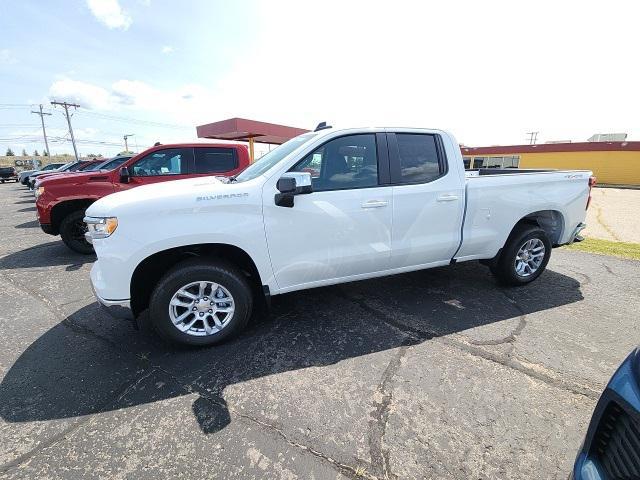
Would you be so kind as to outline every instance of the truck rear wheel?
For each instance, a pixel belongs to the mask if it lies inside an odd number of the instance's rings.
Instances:
[[[216,344],[235,336],[243,330],[247,323],[252,311],[253,301],[251,289],[244,275],[233,266],[220,261],[195,258],[179,263],[160,279],[151,296],[149,309],[151,322],[160,336],[169,341],[191,346],[208,346]]]
[[[76,252],[83,254],[91,254],[95,252],[91,244],[85,239],[84,235],[87,231],[87,227],[83,220],[85,215],[85,210],[78,210],[67,215],[62,221],[59,228],[60,234],[63,241],[69,248]]]
[[[540,276],[545,269],[550,257],[552,245],[545,231],[537,227],[529,225],[523,225],[516,228],[510,236],[496,264],[491,266],[491,270],[501,284],[516,286],[528,284]]]

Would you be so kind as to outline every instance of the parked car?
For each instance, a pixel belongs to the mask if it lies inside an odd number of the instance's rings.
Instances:
[[[70,162],[57,169],[48,172],[40,171],[32,173],[29,177],[29,186],[32,191],[35,187],[35,182],[37,178],[43,175],[48,175],[57,174],[78,172],[91,165],[96,161],[90,160],[79,160]]]
[[[105,162],[101,159],[94,160],[88,160],[79,162],[74,165],[74,167],[64,171],[43,172],[36,177],[32,183],[33,185],[33,189],[35,190],[40,182],[49,177],[57,175],[67,175],[79,172],[93,171],[101,164]]]
[[[255,305],[275,294],[481,259],[502,283],[517,286],[532,282],[544,271],[553,247],[580,240],[593,182],[589,171],[562,171],[494,169],[465,173],[461,151],[454,137],[444,131],[420,129],[323,129],[294,138],[270,152],[225,184],[214,178],[181,180],[162,185],[152,185],[110,195],[92,204],[86,211],[87,235],[99,256],[90,273],[97,300],[117,315],[135,317],[148,308],[156,330],[166,339],[190,345],[211,345],[235,335],[244,327]]]
[[[28,187],[29,176],[34,173],[39,171],[48,172],[59,168],[65,165],[65,163],[50,163],[42,168],[41,170],[26,170],[19,173],[19,182],[24,185]]]
[[[13,181],[18,182],[18,174],[16,169],[12,166],[8,167],[0,167],[0,183],[5,183],[5,181]]]
[[[175,144],[153,147],[133,157],[124,159],[119,168],[113,167],[121,161],[122,157],[112,159],[103,166],[111,171],[99,171],[49,177],[43,180],[36,190],[36,202],[39,222],[43,231],[52,235],[60,235],[67,246],[76,252],[88,254],[93,252],[93,248],[84,237],[87,228],[83,221],[86,208],[94,202],[104,196],[143,185],[179,179],[212,175],[235,175],[250,164],[248,150],[244,145],[198,143],[196,144]]]
[[[570,479],[582,480],[640,479],[640,347],[638,347],[624,360],[607,385],[596,406],[583,443],[580,449]]]

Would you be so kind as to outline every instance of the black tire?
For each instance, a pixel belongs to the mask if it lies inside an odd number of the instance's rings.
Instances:
[[[1,181],[0,179],[0,183],[4,184],[5,182],[3,178]]]
[[[92,246],[84,237],[84,233],[88,230],[83,220],[85,215],[85,209],[82,210],[78,210],[68,214],[62,221],[59,229],[62,240],[70,249],[78,253],[85,254],[93,254],[94,250]]]
[[[546,267],[550,257],[552,246],[546,232],[538,227],[529,225],[520,225],[514,229],[506,243],[498,260],[490,269],[493,274],[498,280],[502,284],[510,286],[518,286],[525,285],[533,281],[540,276]],[[544,253],[543,260],[534,272],[524,275],[519,274],[516,268],[516,258],[519,250],[525,243],[533,239],[538,239],[544,244]]]
[[[151,323],[160,337],[171,342],[191,346],[209,346],[217,344],[233,337],[242,331],[250,318],[253,307],[253,298],[251,288],[244,274],[232,265],[216,259],[209,259],[200,257],[184,261],[175,266],[160,279],[151,296],[149,310]],[[228,323],[221,329],[215,333],[204,336],[197,336],[182,332],[173,324],[169,312],[171,300],[178,290],[190,283],[201,281],[214,282],[227,290],[232,297],[235,310]],[[196,328],[205,328],[196,322]],[[190,321],[195,317],[187,317]],[[186,307],[183,312],[189,311]]]

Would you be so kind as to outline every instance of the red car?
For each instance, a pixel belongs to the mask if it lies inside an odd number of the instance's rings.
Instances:
[[[89,254],[93,252],[93,248],[85,239],[86,226],[83,221],[86,208],[95,201],[107,195],[137,186],[160,182],[202,176],[234,176],[250,164],[249,152],[246,146],[237,144],[221,144],[195,143],[193,144],[172,144],[155,146],[129,159],[118,168],[110,171],[98,171],[55,176],[43,179],[36,190],[36,201],[38,220],[43,231],[52,235],[60,235],[65,244],[73,250],[80,253]]]

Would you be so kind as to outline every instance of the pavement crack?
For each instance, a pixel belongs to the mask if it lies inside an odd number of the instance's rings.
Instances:
[[[362,308],[376,315],[379,320],[392,327],[412,341],[417,343],[433,339],[464,351],[470,354],[515,370],[541,382],[560,389],[595,400],[599,398],[601,391],[590,386],[564,379],[553,373],[544,366],[520,360],[513,353],[513,347],[505,354],[498,354],[485,349],[480,345],[475,345],[463,336],[459,334],[442,335],[431,331],[423,331],[398,322],[386,313],[368,305],[361,301],[342,295],[347,299],[359,304]],[[526,322],[521,321],[511,334],[516,336],[520,335],[526,326]],[[511,298],[512,303],[524,314],[524,310]],[[503,293],[509,298],[508,293]]]
[[[383,442],[387,426],[393,394],[392,383],[401,365],[402,360],[405,356],[409,347],[405,345],[399,348],[398,353],[393,356],[389,362],[383,373],[374,397],[374,405],[373,417],[369,422],[369,449],[372,467],[375,473],[386,479],[398,477],[391,472],[389,457],[389,452],[383,448]]]
[[[524,310],[512,296],[503,290],[501,292],[520,314],[518,323],[514,329],[507,335],[501,338],[486,340],[468,340],[472,345],[481,346],[495,346],[505,344],[514,344],[519,336],[527,325],[527,315]],[[510,355],[513,350],[513,347],[509,353]]]

